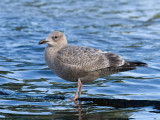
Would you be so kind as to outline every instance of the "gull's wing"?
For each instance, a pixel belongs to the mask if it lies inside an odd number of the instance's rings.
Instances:
[[[100,50],[88,47],[84,47],[68,45],[68,46],[65,47],[58,51],[54,60],[56,63],[64,67],[75,70],[76,69],[78,69],[86,71],[93,71],[105,68],[112,67],[118,67],[123,65],[125,61],[118,55],[114,54],[115,53],[110,53],[104,52]]]

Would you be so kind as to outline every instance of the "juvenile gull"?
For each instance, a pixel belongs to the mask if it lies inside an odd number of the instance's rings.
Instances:
[[[48,44],[45,50],[45,58],[46,62],[51,70],[57,75],[62,78],[69,81],[76,82],[78,81],[78,84],[76,93],[73,99],[73,100],[77,100],[79,96],[80,98],[82,87],[82,83],[80,82],[86,82],[96,80],[98,77],[118,72],[130,70],[136,68],[136,66],[146,66],[146,64],[141,62],[132,62],[126,61],[120,56],[116,54],[108,52],[105,52],[94,48],[77,46],[72,45],[68,44],[66,37],[63,33],[58,31],[53,31],[55,32],[50,33],[48,37],[44,40],[40,41],[39,44],[43,44],[46,43]]]

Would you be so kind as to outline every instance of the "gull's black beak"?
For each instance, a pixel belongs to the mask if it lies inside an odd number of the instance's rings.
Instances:
[[[47,41],[46,40],[42,40],[38,43],[41,44],[47,43]]]

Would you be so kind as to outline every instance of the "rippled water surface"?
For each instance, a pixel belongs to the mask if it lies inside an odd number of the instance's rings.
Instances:
[[[74,96],[77,84],[73,82],[66,81],[58,77],[49,70],[44,60],[43,53],[45,45],[39,46],[38,42],[43,39],[52,31],[59,30],[65,33],[69,42],[69,43],[82,46],[88,46],[115,53],[122,55],[125,59],[141,61],[148,63],[148,67],[141,67],[131,71],[123,72],[100,78],[95,81],[83,85],[82,97],[111,98],[115,99],[150,100],[160,101],[160,15],[160,0],[96,0],[92,1],[88,0],[36,0],[5,0],[0,2],[0,94],[0,119],[60,119],[58,120],[66,119],[70,120],[77,119],[105,120],[114,118],[121,119],[160,119],[159,110],[152,108],[154,107],[130,108],[122,108],[120,109],[112,107],[91,105],[86,105],[82,103],[81,110],[78,110],[77,105],[69,98]],[[56,99],[45,99],[45,96],[57,96]],[[64,97],[66,99],[60,99]]]

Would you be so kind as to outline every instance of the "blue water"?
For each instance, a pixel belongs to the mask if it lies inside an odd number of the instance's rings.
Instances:
[[[149,120],[154,119],[160,119],[159,111],[152,107],[136,108],[128,108],[118,109],[113,107],[87,106],[82,107],[81,114],[78,112],[74,102],[69,99],[62,100],[58,99],[54,100],[49,100],[43,99],[43,96],[54,95],[68,97],[73,97],[76,90],[77,83],[66,81],[58,77],[48,69],[43,56],[45,45],[39,46],[38,43],[41,40],[46,38],[51,31],[58,30],[65,33],[70,44],[73,44],[83,46],[88,46],[119,54],[128,60],[135,60],[144,62],[148,64],[148,67],[141,67],[131,71],[123,72],[100,78],[95,81],[83,85],[82,97],[90,97],[139,100],[160,100],[160,32],[160,1],[152,0],[96,0],[92,1],[88,0],[54,0],[56,1],[46,0],[6,0],[0,2],[0,91],[8,94],[6,95],[0,95],[0,119],[49,119],[90,119],[94,120],[101,119],[110,119],[114,118],[121,119],[145,119]]]

